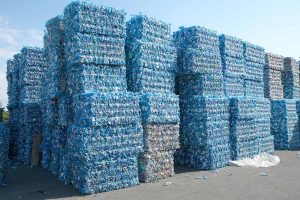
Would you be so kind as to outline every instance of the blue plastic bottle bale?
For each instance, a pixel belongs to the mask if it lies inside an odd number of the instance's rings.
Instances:
[[[75,125],[70,127],[68,130],[69,141],[68,142],[72,144],[69,148],[71,153],[79,156],[83,154],[88,155],[92,155],[97,154],[98,158],[104,158],[102,159],[119,157],[126,156],[136,154],[142,152],[143,144],[143,133],[142,128],[140,124],[135,123],[133,124],[114,126],[92,127],[80,127]]]
[[[21,51],[20,59],[21,65],[20,63],[19,74],[19,83],[20,87],[19,100],[22,103],[36,103],[40,102],[42,86],[42,78],[45,71],[47,67],[47,64],[46,59],[44,55],[44,49],[32,47],[23,47]]]
[[[179,31],[175,32],[173,36],[176,46],[181,49],[191,48],[196,49],[205,49],[210,50],[215,52],[219,52],[219,36],[217,32],[213,30],[208,29],[204,27],[197,26],[193,26],[191,27],[181,27]]]
[[[199,122],[190,120],[190,121],[186,120],[182,120],[181,134],[180,138],[181,142],[182,145],[187,146],[200,147],[205,146],[207,147],[212,146],[218,144],[225,144],[229,143],[229,121],[214,122],[212,121],[201,121]]]
[[[284,60],[284,71],[291,71],[299,74],[299,64],[297,60],[291,57],[285,57]]]
[[[180,55],[178,59],[178,63],[179,71],[180,74],[198,74],[196,73],[205,74],[212,74],[216,73],[218,74],[220,73],[222,68],[221,61],[220,53],[218,50],[212,51],[209,49],[200,49],[186,48]]]
[[[259,144],[259,153],[270,153],[270,154],[274,153],[274,136],[271,135],[267,137],[258,138]]]
[[[253,140],[252,140],[241,142],[237,142],[232,144],[232,156],[233,160],[238,160],[246,158],[251,158],[256,155],[258,154],[259,150],[259,144],[257,139]]]
[[[79,33],[83,33],[101,35],[107,35],[117,37],[125,37],[125,12],[121,10],[117,10],[113,8],[98,5],[87,2],[82,2],[76,1],[78,2],[73,2],[66,6],[64,10],[64,20],[65,30],[68,35]]]
[[[264,65],[263,63],[259,63],[248,61],[246,61],[245,64],[245,79],[260,82],[262,82],[264,77]]]
[[[155,94],[150,93],[146,94],[142,94],[140,98],[141,117],[142,121],[143,124],[158,123],[179,123],[179,98],[177,95],[171,94]]]
[[[282,149],[286,150],[291,149],[296,149],[300,146],[299,121],[298,123],[299,120],[297,112],[297,103],[296,105],[297,100],[291,100],[285,99],[287,100],[275,100],[271,102],[272,115],[271,120],[271,132],[274,137],[275,148],[278,149]]]
[[[148,42],[153,43],[151,42],[158,44],[158,43],[163,44],[170,41],[171,37],[171,29],[170,24],[167,23],[153,18],[148,17],[145,15],[139,14],[141,15],[136,15],[131,18],[127,23],[127,36],[128,40],[140,40],[144,42]]]
[[[255,98],[256,115],[258,119],[265,118],[269,118],[270,120],[271,116],[271,101],[269,99],[265,98],[257,98],[256,100]]]
[[[94,126],[115,125],[128,124],[139,121],[140,116],[139,99],[138,95],[133,93],[125,92],[127,93],[87,93],[76,95],[73,100],[74,116],[74,122],[79,126]]]
[[[245,95],[244,82],[244,80],[239,78],[236,78],[224,77],[224,90],[225,96],[230,97],[241,97]]]
[[[220,97],[208,97],[193,95],[195,96],[180,97],[180,108],[181,118],[194,119],[198,121],[207,120],[218,121],[226,120],[224,121],[229,120],[229,100],[228,98]]]
[[[245,80],[245,84],[244,86],[245,92],[245,96],[248,97],[264,98],[264,83],[262,81],[260,82],[249,80]]]
[[[220,50],[222,55],[235,58],[242,59],[243,59],[244,51],[243,46],[243,42],[242,40],[235,37],[224,34],[222,34],[219,36],[220,44]]]
[[[250,61],[263,64],[265,63],[265,49],[263,47],[253,44],[252,44],[248,42],[244,42],[244,57],[246,61]]]
[[[80,160],[79,160],[77,156],[72,156],[71,161],[72,162],[74,177],[73,175],[72,182],[74,187],[78,189],[80,193],[85,194],[90,194],[109,191],[123,188],[135,186],[139,183],[138,172],[138,159],[136,155],[132,155],[127,157],[122,157],[114,159],[98,159],[97,156],[87,156]]]
[[[129,91],[143,93],[174,93],[175,91],[175,73],[170,71],[166,71],[158,69],[154,69],[143,67],[127,67],[127,79],[128,87]]]
[[[126,39],[126,55],[128,67],[132,68],[133,67],[145,67],[153,69],[155,67],[162,70],[176,72],[176,65],[177,53],[172,42],[167,43],[163,44],[151,42],[146,42],[142,40],[139,40],[133,37],[132,40]]]
[[[245,78],[247,71],[246,73],[246,68],[244,62],[244,60],[239,58],[227,57],[229,56],[222,55],[222,69],[224,76],[228,77],[237,78],[241,78],[241,79]]]
[[[66,33],[65,38],[65,49],[67,64],[70,66],[76,64],[84,64],[107,65],[126,65],[125,58],[125,38],[121,38],[108,36],[94,35],[76,34],[76,36],[69,37]]]
[[[201,74],[192,74],[188,75],[181,75],[177,78],[178,84],[178,89],[179,95],[188,96],[192,95],[213,96],[222,96],[224,95],[223,84],[223,76],[220,74],[203,75]]]
[[[84,93],[97,92],[101,93],[110,92],[124,92],[127,90],[126,77],[126,70],[125,66],[113,66],[105,65],[101,66],[91,65],[75,65],[70,67],[68,77],[68,83],[73,95]]]
[[[229,164],[229,160],[231,160],[231,153],[230,146],[229,144],[223,145],[225,144],[219,144],[221,145],[216,145],[210,148],[197,148],[183,147],[175,153],[175,162],[181,164],[187,165],[194,168],[199,169],[208,170],[212,170],[220,168],[225,166]]]
[[[180,99],[181,117],[181,133],[180,138],[182,147],[175,156],[177,161],[176,162],[201,169],[214,169],[222,167],[228,164],[231,156],[230,146],[229,123],[229,101],[227,98],[215,97],[193,96],[185,96]]]

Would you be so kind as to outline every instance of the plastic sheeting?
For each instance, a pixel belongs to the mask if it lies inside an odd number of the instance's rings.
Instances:
[[[262,154],[257,155],[252,158],[246,158],[241,160],[235,161],[230,161],[231,164],[236,166],[245,167],[249,167],[264,168],[271,167],[275,166],[280,163],[280,158],[277,156],[266,153],[262,153]]]

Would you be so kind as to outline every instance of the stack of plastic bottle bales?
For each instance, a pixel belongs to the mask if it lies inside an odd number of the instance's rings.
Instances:
[[[41,133],[41,114],[40,105],[41,101],[42,79],[44,73],[47,66],[46,61],[44,55],[44,50],[40,48],[24,47],[21,51],[21,63],[19,71],[20,97],[19,105],[20,111],[19,115],[20,131],[19,139],[18,143],[19,161],[25,165],[29,165],[31,162],[31,156],[33,135],[36,134]]]
[[[67,102],[65,101],[66,97],[67,82],[66,77],[66,68],[64,55],[63,40],[64,34],[63,29],[62,16],[57,16],[47,21],[46,26],[47,31],[44,38],[44,46],[49,66],[45,74],[43,82],[44,86],[43,100],[44,112],[42,113],[43,119],[43,124],[42,128],[43,132],[42,149],[43,156],[42,163],[43,167],[49,169],[54,174],[59,176],[62,181],[68,184],[69,178],[69,174],[65,165],[68,159],[68,151],[66,150],[67,138],[67,124],[64,122],[68,121],[68,116],[66,113]]]
[[[264,96],[264,78],[265,56],[265,51],[263,47],[246,42],[244,42],[244,51],[245,73],[245,81],[244,85],[245,91],[245,96],[247,96],[255,98],[263,98]]]
[[[13,60],[8,60],[7,63],[7,74],[6,76],[8,85],[7,88],[8,101],[8,105],[7,107],[10,115],[8,125],[11,146],[12,148],[10,153],[10,157],[14,160],[18,159],[17,158],[18,148],[17,150],[18,145],[19,125],[19,67],[20,55],[18,54],[19,55],[15,55]]]
[[[138,185],[138,155],[142,149],[142,130],[140,120],[139,97],[132,93],[126,91],[125,40],[126,31],[125,26],[125,12],[113,9],[86,3],[75,2],[68,5],[64,11],[64,27],[65,35],[64,39],[68,81],[73,106],[74,118],[68,129],[68,145],[70,158],[71,178],[73,184],[82,193],[87,194],[107,191]]]
[[[270,53],[266,53],[265,56],[266,64],[264,70],[264,93],[265,98],[269,98],[270,100],[277,99],[283,99],[284,95],[283,93],[282,76],[282,72],[284,69],[284,57],[276,54]]]
[[[220,47],[222,59],[225,89],[225,93],[230,99],[230,127],[232,159],[235,160],[251,157],[259,153],[265,152],[272,153],[274,149],[272,142],[272,137],[270,133],[270,102],[268,99],[264,99],[263,76],[264,62],[265,64],[264,50],[262,47],[246,42],[244,42],[237,38],[225,35],[220,35]],[[226,84],[226,77],[230,77],[243,80],[243,86],[241,87]]]
[[[220,47],[222,63],[222,68],[224,79],[224,87],[225,95],[229,97],[233,97],[244,96],[245,91],[244,88],[244,81],[246,74],[246,70],[244,62],[243,53],[243,41],[237,38],[223,34],[223,35],[220,36]]]
[[[222,69],[219,45],[219,35],[214,31],[209,30],[205,28],[194,26],[195,27],[182,28],[173,35],[178,49],[178,61],[179,71],[177,80],[178,88],[178,92],[180,95],[180,108],[181,126],[180,139],[181,149],[176,152],[176,161],[180,164],[187,165],[195,168],[204,169],[214,169],[226,166],[231,158],[229,131],[229,103],[228,99],[224,97]]]
[[[259,149],[258,144],[255,116],[256,112],[255,107],[255,100],[251,98],[230,98],[230,106],[231,116],[230,123],[231,121],[230,128],[231,135],[232,153],[232,159],[237,160],[245,158],[250,158],[257,154]]]
[[[247,157],[257,154],[258,147],[256,133],[255,128],[255,103],[253,99],[245,97],[244,80],[247,74],[246,69],[244,62],[244,52],[243,41],[234,37],[229,36],[225,35],[220,35],[220,46],[224,78],[224,86],[225,95],[230,98],[230,139],[231,143],[232,159],[236,160]],[[234,79],[234,84],[232,84]]]
[[[282,74],[282,81],[284,94],[284,98],[287,99],[299,99],[300,97],[300,93],[299,74],[299,64],[297,60],[293,58],[289,57],[285,57],[287,58],[284,58],[284,70]]]
[[[175,75],[177,67],[176,62],[176,50],[172,43],[169,24],[141,15],[133,17],[127,24],[126,55],[127,61],[127,77],[129,90],[140,94],[140,103],[142,118],[143,131],[144,153],[139,156],[139,173],[140,181],[145,182],[149,182],[159,180],[174,175],[174,151],[179,148],[179,100],[178,96],[174,94],[175,90]]]
[[[288,150],[292,150],[300,148],[299,120],[298,118],[299,110],[299,101],[297,104],[297,100],[291,99],[286,99],[284,100],[273,100],[271,105],[272,109],[271,127],[271,131],[274,136],[274,144],[276,149]]]
[[[297,111],[297,100],[292,98],[299,98],[299,95],[297,91],[299,84],[299,80],[297,79],[299,72],[297,61],[291,58],[282,58],[284,57],[276,54],[268,53],[267,52],[266,56],[265,79],[265,97],[270,98],[271,100],[271,132],[274,137],[274,145],[276,149],[290,150],[299,148],[300,141],[299,128],[299,123]],[[287,98],[289,99],[283,99],[283,97]]]
[[[274,138],[271,134],[270,124],[271,116],[271,109],[270,100],[264,97],[264,69],[266,61],[265,60],[265,51],[263,47],[246,42],[244,42],[244,47],[245,73],[245,96],[248,98],[253,98],[255,105],[255,130],[257,135],[258,147],[258,153],[274,153]]]

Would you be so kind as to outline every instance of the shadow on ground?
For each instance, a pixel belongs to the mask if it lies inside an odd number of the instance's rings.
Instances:
[[[175,174],[180,174],[184,173],[193,172],[199,171],[201,170],[197,169],[181,165],[175,165],[174,171],[175,169]]]
[[[65,185],[61,182],[53,175],[48,171],[44,170],[40,167],[36,167],[33,169],[30,167],[17,167],[14,169],[9,169],[7,175],[8,179],[7,181],[8,185],[0,188],[0,199],[5,199],[16,200],[20,199],[25,200],[36,200],[53,199],[80,196],[80,194],[70,185]]]

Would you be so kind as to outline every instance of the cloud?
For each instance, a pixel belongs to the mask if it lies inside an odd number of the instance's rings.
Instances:
[[[39,29],[32,28],[26,29],[11,27],[8,22],[5,18],[0,16],[0,49],[2,52],[7,50],[10,51],[13,49],[19,49],[23,46],[42,46],[43,42],[43,31]],[[0,58],[5,55],[5,57],[10,54],[7,53],[1,53]]]
[[[9,24],[9,20],[6,17],[0,16],[0,101],[3,105],[7,105],[7,97],[6,90],[7,92],[6,73],[6,61],[12,58],[14,54],[18,53],[23,46],[36,46],[41,47],[43,44],[43,30],[38,29],[34,28],[22,28],[14,27]]]

